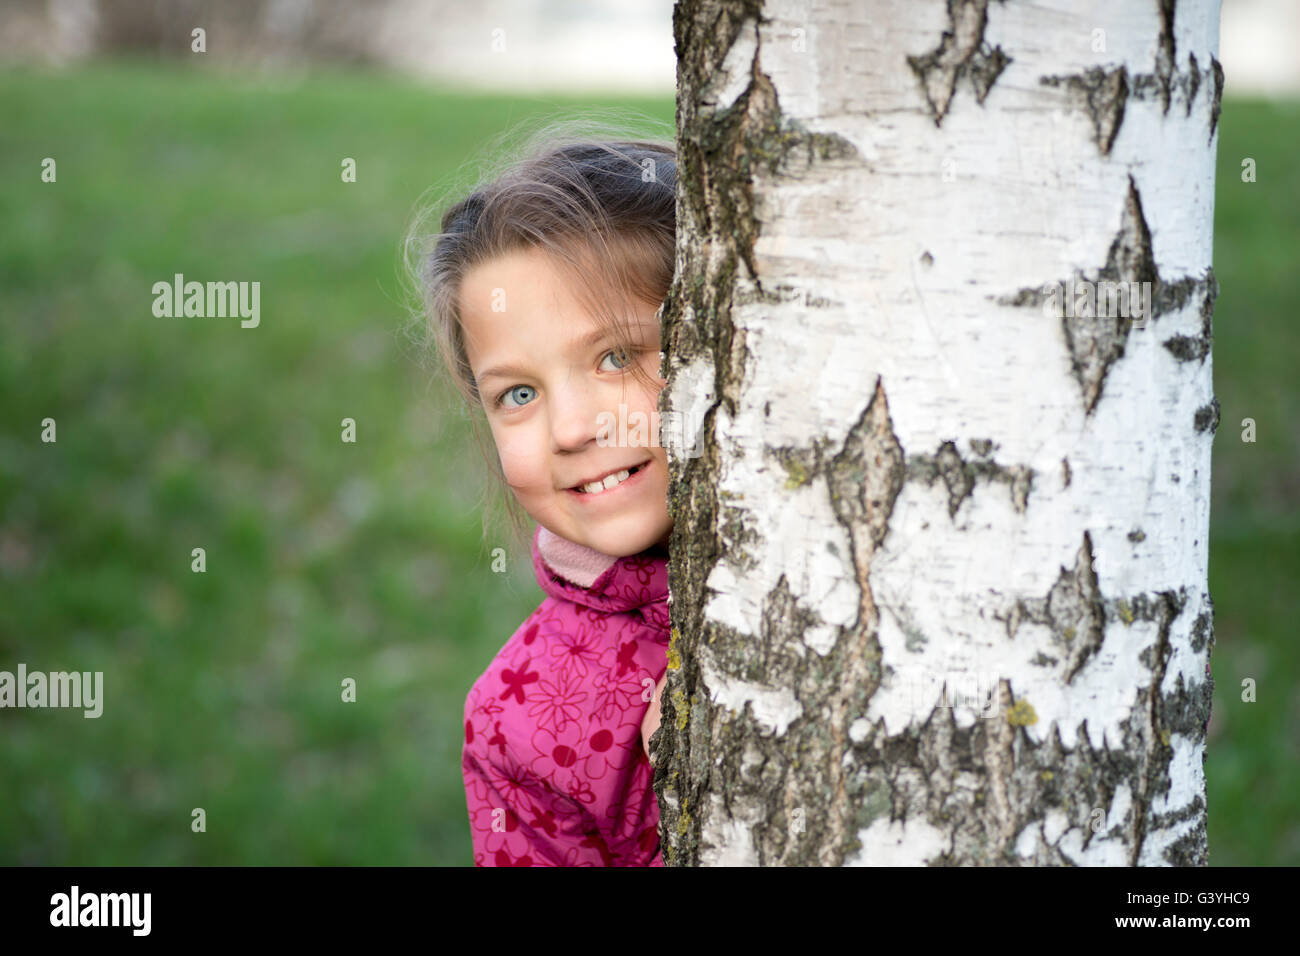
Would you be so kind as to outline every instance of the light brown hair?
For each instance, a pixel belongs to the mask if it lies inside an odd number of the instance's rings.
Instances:
[[[585,307],[631,361],[630,373],[648,387],[655,387],[636,358],[638,351],[628,328],[629,306],[636,300],[661,307],[669,291],[675,267],[676,156],[670,127],[638,115],[638,124],[658,130],[658,134],[628,134],[626,118],[617,125],[588,116],[550,121],[530,133],[520,147],[501,149],[500,138],[490,146],[492,158],[468,190],[454,189],[441,199],[418,209],[404,239],[403,265],[418,304],[411,312],[422,346],[432,344],[448,381],[459,397],[488,470],[501,494],[517,544],[528,548],[523,516],[507,487],[498,456],[490,453],[481,426],[486,423],[479,391],[465,350],[460,299],[462,281],[469,269],[507,253],[540,247]],[[440,228],[430,233],[425,227],[432,217],[439,217]],[[488,534],[485,508],[484,541]]]

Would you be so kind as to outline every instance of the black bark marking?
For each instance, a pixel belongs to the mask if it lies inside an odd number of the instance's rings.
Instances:
[[[1211,120],[1209,142],[1213,140],[1221,110],[1222,95],[1224,84],[1224,75],[1221,65],[1217,59],[1211,56],[1211,70],[1213,75],[1214,89],[1213,98],[1211,102]]]
[[[1129,90],[1127,70],[1121,66],[1108,72],[1099,67],[1094,67],[1081,74],[1040,77],[1040,84],[1054,87],[1063,84],[1081,99],[1083,107],[1093,122],[1095,142],[1103,155],[1108,155],[1122,123]]]
[[[1148,689],[1145,713],[1135,713],[1126,726],[1125,744],[1143,756],[1135,793],[1130,865],[1137,865],[1147,833],[1191,818],[1204,819],[1205,803],[1199,794],[1185,806],[1162,814],[1150,811],[1155,798],[1168,795],[1171,785],[1169,767],[1173,756],[1172,737],[1176,733],[1203,743],[1209,721],[1213,684],[1207,668],[1206,679],[1190,690],[1180,673],[1170,694],[1161,690],[1172,653],[1171,628],[1186,607],[1185,591],[1139,595],[1131,602],[1136,619],[1159,621],[1157,644],[1139,656],[1143,663],[1152,669],[1152,679]],[[1207,849],[1203,822],[1163,851],[1164,860],[1173,865],[1205,865]],[[1203,612],[1190,629],[1189,643],[1198,652],[1206,642],[1198,637],[1209,617]]]
[[[768,287],[759,287],[753,290],[738,291],[733,296],[733,305],[736,306],[758,302],[770,304],[778,304],[794,301],[800,302],[808,308],[824,308],[843,307],[845,303],[828,297],[815,295],[808,291],[786,284],[779,284]]]
[[[1197,432],[1204,432],[1208,430],[1212,434],[1216,431],[1220,420],[1220,406],[1216,397],[1212,402],[1198,409],[1195,414],[1194,425]]]
[[[776,90],[767,74],[755,68],[751,84],[732,106],[715,116],[702,145],[715,159],[735,167],[741,175],[728,181],[726,191],[718,190],[722,204],[732,223],[705,223],[707,234],[735,236],[733,246],[760,295],[763,290],[753,251],[760,229],[754,208],[752,165],[763,166],[770,176],[795,176],[819,162],[853,159],[856,166],[868,166],[853,143],[837,134],[812,131],[782,113]],[[735,409],[734,398],[724,390],[733,414]],[[730,282],[718,288],[732,288]]]
[[[1184,592],[1141,594],[1128,601],[1091,601],[1086,587],[1062,568],[1064,580],[1034,610],[1055,611],[1061,626],[1072,606],[1086,626],[1113,620],[1157,622],[1159,636],[1140,658],[1152,671],[1152,680],[1134,691],[1128,717],[1119,722],[1119,734],[1094,747],[1086,721],[1073,722],[1077,744],[1067,749],[1062,742],[1062,723],[1054,720],[1038,742],[1024,728],[1034,702],[1013,697],[1008,681],[999,681],[1001,707],[996,719],[978,719],[968,728],[957,727],[952,710],[936,707],[924,721],[888,736],[878,720],[853,748],[854,766],[868,800],[858,824],[865,827],[874,819],[923,819],[948,834],[947,850],[925,861],[931,866],[971,865],[1072,866],[1086,862],[1041,830],[1025,857],[1015,851],[1013,839],[1054,810],[1066,816],[1066,831],[1081,835],[1085,852],[1094,837],[1125,842],[1130,864],[1140,860],[1147,834],[1192,821],[1187,833],[1162,851],[1163,860],[1175,866],[1206,865],[1206,806],[1203,790],[1167,812],[1155,813],[1153,803],[1170,793],[1174,733],[1201,744],[1208,719],[1212,680],[1189,688],[1180,676],[1169,693],[1161,691],[1175,644],[1173,626],[1185,607]],[[1131,810],[1098,834],[1093,829],[1092,809],[1116,810],[1115,799],[1123,788],[1134,796]],[[1209,616],[1200,616],[1188,635],[1178,635],[1199,652],[1208,641]],[[1038,667],[1061,666],[1057,658],[1039,651],[1029,663]],[[977,787],[960,786],[953,772],[955,768],[976,775]]]
[[[1199,794],[1182,807],[1161,814],[1150,811],[1155,798],[1168,795],[1171,784],[1169,766],[1173,753],[1171,742],[1174,733],[1203,741],[1208,725],[1213,686],[1209,673],[1196,691],[1189,690],[1180,673],[1172,693],[1161,692],[1172,651],[1171,628],[1186,606],[1185,590],[1138,594],[1132,599],[1104,600],[1104,621],[1130,625],[1135,621],[1158,622],[1157,641],[1138,655],[1142,664],[1153,672],[1150,684],[1139,693],[1131,717],[1122,724],[1122,746],[1103,753],[1109,768],[1120,772],[1106,788],[1112,797],[1118,783],[1127,777],[1135,803],[1127,821],[1130,865],[1137,865],[1148,831],[1204,816],[1205,802]],[[1163,853],[1165,860],[1175,865],[1204,865],[1206,850],[1203,821],[1186,836],[1175,841]],[[1210,617],[1203,612],[1189,631],[1189,644],[1196,653],[1205,647]]]
[[[771,449],[796,486],[824,477],[834,513],[850,544],[847,557],[859,590],[858,618],[852,625],[840,628],[829,654],[806,654],[803,636],[823,620],[793,593],[784,575],[764,598],[760,634],[746,639],[711,621],[695,645],[721,675],[762,684],[776,675],[804,710],[779,739],[759,726],[749,709],[738,715],[700,700],[682,702],[691,707],[687,720],[699,738],[678,775],[733,781],[722,793],[724,817],[731,817],[733,800],[762,808],[751,835],[758,864],[839,865],[860,845],[856,834],[879,809],[879,793],[869,790],[843,759],[854,748],[849,728],[865,711],[882,678],[877,614],[869,579],[872,557],[889,533],[889,520],[905,479],[904,452],[893,428],[882,380],[877,378],[873,395],[838,448],[828,450],[824,441],[814,440],[809,447]],[[668,776],[665,796],[681,794],[682,807],[669,806],[676,826],[699,826],[699,816],[709,813],[702,790],[685,791]],[[805,833],[793,836],[789,822],[791,808],[820,807],[807,817]],[[827,686],[836,688],[826,704]]]
[[[1145,318],[1149,321],[1183,308],[1192,295],[1215,285],[1211,270],[1201,279],[1186,276],[1171,282],[1162,281],[1156,269],[1150,231],[1144,217],[1140,196],[1130,174],[1129,187],[1122,211],[1120,227],[1108,251],[1106,262],[1093,277],[1079,277],[1090,282],[1126,283],[1122,288],[1135,288],[1134,284],[1151,282],[1151,315]],[[1117,315],[1062,315],[1061,320],[1073,371],[1082,393],[1086,415],[1092,412],[1100,398],[1109,369],[1123,354],[1135,317],[1121,313]],[[1039,288],[1025,287],[1012,296],[996,299],[1000,304],[1024,307],[1043,307],[1053,296]],[[1068,296],[1074,279],[1053,283]],[[1121,295],[1120,302],[1127,303],[1127,295]],[[1096,305],[1095,313],[1107,311]]]
[[[1058,579],[1043,599],[1023,599],[1016,602],[1008,619],[1008,635],[1012,638],[1023,618],[1048,627],[1054,643],[1060,647],[1065,658],[1064,683],[1069,684],[1100,647],[1104,636],[1105,610],[1093,564],[1094,555],[1090,534],[1086,532],[1073,569],[1061,567]]]
[[[949,492],[949,509],[950,517],[954,517],[962,501],[969,496],[974,486],[974,476],[964,467],[965,463],[958,453],[954,444],[950,442],[944,442],[934,457],[934,463]]]
[[[878,375],[872,399],[846,436],[841,450],[824,465],[833,511],[849,538],[851,560],[859,592],[858,615],[852,627],[842,629],[830,654],[820,663],[821,675],[809,674],[804,686],[821,691],[828,680],[839,684],[835,699],[816,728],[815,741],[799,748],[799,753],[824,767],[822,774],[807,774],[821,788],[827,838],[823,843],[819,863],[838,865],[861,844],[857,835],[875,802],[863,779],[849,774],[843,757],[852,745],[848,727],[865,711],[882,680],[881,651],[878,635],[879,615],[868,577],[874,554],[888,536],[890,519],[905,478],[905,454],[893,428],[882,380]]]
[[[905,477],[904,452],[893,430],[882,381],[878,378],[872,399],[845,438],[843,447],[828,463],[825,470],[833,508],[839,520],[852,535],[854,528],[868,530],[869,550],[874,551],[883,541],[888,532],[889,519]]]
[[[1213,339],[1212,329],[1213,307],[1220,287],[1210,267],[1200,288],[1203,296],[1200,310],[1201,320],[1201,333],[1197,336],[1174,335],[1161,343],[1180,363],[1195,360],[1203,361],[1211,350]]]
[[[1155,73],[1159,81],[1164,114],[1168,113],[1171,97],[1176,54],[1174,32],[1175,0],[1159,0],[1159,8],[1161,23],[1161,30],[1159,36],[1156,57]]]
[[[1189,116],[1194,99],[1203,81],[1209,82],[1212,78],[1212,70],[1201,70],[1195,58],[1189,56],[1189,67],[1184,71],[1175,69],[1168,77],[1168,81],[1158,73],[1133,73],[1129,75],[1131,98],[1140,101],[1157,99],[1167,115],[1166,101],[1171,105],[1181,96],[1185,109],[1185,115]]]
[[[959,82],[964,78],[969,78],[979,104],[983,102],[999,75],[1010,61],[998,45],[991,48],[984,40],[989,0],[947,0],[949,28],[944,31],[937,48],[921,56],[907,56],[907,63],[917,78],[937,128],[947,112]]]
[[[1009,486],[1013,508],[1020,513],[1025,512],[1034,473],[1032,469],[1025,465],[1005,466],[990,460],[963,460],[952,441],[942,443],[934,455],[911,455],[906,460],[906,478],[932,485],[937,480],[942,480],[948,491],[950,518],[954,518],[964,500],[971,495],[977,481],[1004,482]],[[974,440],[970,443],[978,455],[986,456],[992,451],[992,442],[988,440]]]
[[[1145,540],[1146,536],[1144,532],[1139,528],[1135,528],[1134,530],[1128,533],[1127,537],[1130,542],[1139,543]]]
[[[1156,795],[1167,794],[1171,785],[1168,768],[1172,752],[1170,737],[1174,730],[1194,736],[1201,729],[1199,715],[1203,706],[1203,697],[1188,696],[1180,673],[1174,694],[1167,700],[1162,694],[1161,688],[1172,651],[1170,636],[1173,621],[1181,614],[1186,602],[1184,596],[1165,591],[1159,593],[1153,607],[1134,599],[1135,613],[1151,612],[1160,622],[1156,645],[1144,651],[1138,658],[1154,672],[1147,693],[1147,709],[1145,725],[1135,717],[1130,720],[1130,728],[1135,724],[1140,743],[1137,752],[1142,756],[1142,764],[1137,775],[1130,843],[1130,866],[1137,866],[1148,829],[1158,821],[1148,820],[1149,810]]]
[[[1199,652],[1208,645],[1212,649],[1214,642],[1212,604],[1207,595],[1203,599],[1209,606],[1208,610],[1202,612],[1197,618],[1192,628],[1191,643],[1192,650]]]
[[[1186,73],[1177,70],[1174,25],[1175,0],[1159,0],[1161,26],[1153,72],[1129,74],[1123,66],[1108,71],[1100,67],[1093,67],[1079,74],[1041,76],[1040,84],[1053,87],[1063,86],[1078,97],[1093,123],[1096,142],[1103,155],[1108,155],[1124,116],[1125,101],[1129,98],[1143,100],[1154,96],[1160,100],[1163,114],[1167,115],[1176,91],[1181,91],[1185,100],[1185,113],[1188,117],[1202,82],[1202,70],[1194,53],[1189,52]],[[1219,117],[1223,79],[1222,69],[1217,60],[1211,57],[1211,68],[1206,70],[1215,86],[1215,96],[1211,106],[1211,140]]]
[[[1131,317],[1115,316],[1063,318],[1062,323],[1075,375],[1083,392],[1086,413],[1091,413],[1100,397],[1108,369],[1122,356],[1132,322]],[[1108,281],[1147,282],[1158,283],[1150,236],[1135,183],[1130,175],[1128,194],[1125,201],[1120,229],[1109,249],[1106,264],[1099,272],[1099,278]]]

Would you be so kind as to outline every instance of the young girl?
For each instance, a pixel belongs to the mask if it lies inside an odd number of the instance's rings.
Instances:
[[[425,306],[440,353],[472,415],[485,417],[497,451],[498,477],[537,524],[531,543],[533,569],[546,598],[505,644],[466,696],[462,763],[475,865],[660,866],[658,810],[645,743],[656,727],[670,631],[666,566],[672,522],[667,512],[667,456],[658,437],[660,310],[674,271],[676,166],[671,141],[575,137],[553,127],[534,139],[521,158],[446,210],[433,250],[421,263]]]

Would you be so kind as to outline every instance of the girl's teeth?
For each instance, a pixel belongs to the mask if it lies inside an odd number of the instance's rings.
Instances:
[[[596,482],[583,486],[582,490],[586,493],[596,493],[614,486],[631,475],[629,470],[623,470],[608,476],[601,482]]]

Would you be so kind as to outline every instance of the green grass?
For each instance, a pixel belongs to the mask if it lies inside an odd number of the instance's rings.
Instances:
[[[1207,762],[1210,865],[1300,865],[1300,647],[1294,635],[1300,600],[1300,384],[1295,365],[1300,358],[1300,276],[1295,272],[1300,241],[1300,162],[1289,145],[1300,141],[1300,103],[1226,101],[1220,121],[1216,189],[1214,268],[1221,287],[1214,318],[1214,389],[1222,409],[1213,449],[1209,590],[1215,603],[1215,644],[1212,659],[1215,687]],[[1242,182],[1242,159],[1256,160],[1256,182]],[[1242,420],[1255,419],[1256,442],[1242,442]],[[1256,702],[1243,702],[1243,682],[1255,681]]]
[[[438,94],[383,76],[323,73],[293,91],[274,92],[207,74],[120,62],[48,75],[4,73],[0,86],[0,276],[4,285],[0,361],[0,669],[104,671],[106,705],[98,720],[65,710],[0,712],[0,864],[471,864],[460,760],[464,695],[504,641],[541,599],[527,555],[500,538],[513,563],[509,574],[493,574],[477,509],[483,468],[465,427],[400,332],[404,317],[397,268],[398,242],[417,196],[447,178],[501,128],[588,101]],[[154,318],[151,285],[178,272],[188,279],[261,281],[261,327],[241,330],[238,319]],[[610,103],[672,121],[673,103],[663,100]],[[341,158],[357,159],[358,182],[341,182]],[[57,183],[39,181],[40,161],[56,158]],[[357,703],[340,704],[343,678],[356,678]],[[340,441],[342,418],[357,420],[357,444]],[[206,549],[207,573],[191,573],[191,549]],[[57,443],[38,440],[44,418],[56,419]],[[206,811],[207,833],[190,832],[194,807]]]
[[[105,715],[90,721],[74,711],[0,711],[0,864],[470,864],[471,858],[459,762],[465,692],[540,597],[527,557],[509,545],[511,573],[497,576],[479,539],[480,464],[463,422],[397,333],[403,322],[396,247],[416,197],[447,178],[493,134],[526,118],[595,102],[439,93],[379,75],[324,73],[281,91],[198,72],[119,61],[53,74],[5,72],[0,80],[0,569],[0,669],[104,671]],[[1300,141],[1300,109],[1229,101],[1222,115],[1214,265],[1222,287],[1216,314],[1215,386],[1224,414],[1215,443],[1210,584],[1216,604],[1215,701],[1208,761],[1211,864],[1300,864],[1300,707],[1294,589],[1300,577],[1300,395],[1292,366],[1300,352],[1294,253],[1300,232],[1300,166],[1283,145]],[[244,331],[235,319],[155,319],[150,286],[178,271],[188,278],[262,282],[262,326]],[[672,121],[671,99],[604,101]],[[1240,183],[1241,157],[1257,159],[1258,183]],[[340,681],[356,678],[358,703],[340,705]],[[357,158],[359,182],[340,182],[342,157]],[[39,181],[44,156],[58,160],[57,184]],[[1258,680],[1258,703],[1239,702],[1244,677]],[[1260,440],[1242,444],[1239,421],[1254,417]],[[358,443],[340,442],[342,418],[357,419]],[[38,440],[43,418],[57,420],[57,444]],[[190,572],[194,547],[206,549],[207,573]],[[206,810],[207,833],[190,832],[193,808]]]

